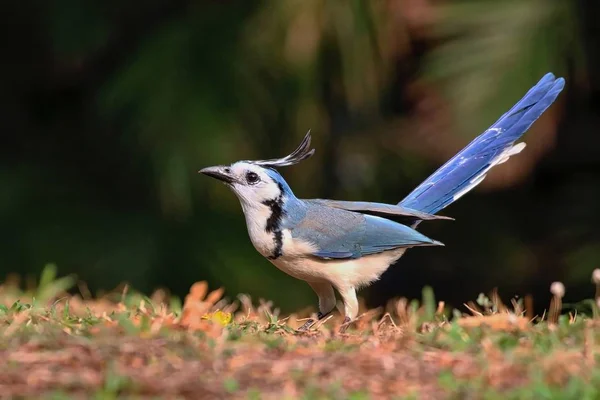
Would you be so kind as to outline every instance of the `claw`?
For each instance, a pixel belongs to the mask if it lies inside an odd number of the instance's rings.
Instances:
[[[345,333],[352,321],[351,320],[349,317],[345,317],[343,322],[341,326],[340,327],[338,332],[341,334]]]
[[[315,320],[311,318],[312,319],[309,319],[301,326],[296,330],[300,332],[305,332],[309,330],[311,326],[315,323]]]
[[[297,329],[297,331],[304,332],[308,331],[314,324],[316,321],[310,317],[303,325]],[[333,310],[332,311],[325,313],[323,313],[319,311],[317,314],[317,321],[320,321],[329,315]]]

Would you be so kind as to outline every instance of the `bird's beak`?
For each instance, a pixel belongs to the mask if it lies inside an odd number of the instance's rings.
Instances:
[[[224,166],[212,166],[214,167],[209,167],[202,169],[198,172],[217,179],[225,183],[231,184],[235,182],[234,178],[229,171],[228,167]]]

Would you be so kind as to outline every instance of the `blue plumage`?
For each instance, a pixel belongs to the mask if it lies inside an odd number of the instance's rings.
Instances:
[[[330,259],[360,258],[364,256],[402,247],[441,245],[441,243],[431,239],[405,225],[383,218],[329,207],[318,201],[297,199],[290,201],[293,211],[298,218],[298,210],[304,210],[302,218],[296,220],[289,218],[284,218],[282,228],[290,230],[293,238],[314,244],[318,249],[311,255],[321,258]]]
[[[488,129],[441,167],[415,189],[404,199],[398,205],[427,213],[434,214],[449,205],[455,200],[454,196],[470,185],[474,180],[482,177],[504,151],[510,148],[554,101],[563,88],[565,83],[563,78],[556,79],[553,74],[548,73],[531,89],[526,93],[524,97]]]
[[[516,104],[487,130],[430,176],[397,205],[378,203],[316,199],[310,200],[298,199],[284,179],[274,168],[296,164],[310,157],[314,152],[310,147],[310,134],[306,135],[299,148],[284,158],[256,161],[240,161],[228,166],[209,167],[199,171],[222,181],[231,188],[238,197],[243,209],[250,238],[255,248],[281,270],[308,283],[319,297],[319,320],[336,308],[334,287],[343,299],[345,321],[355,318],[358,312],[356,289],[377,280],[388,267],[403,254],[406,248],[421,246],[437,246],[443,244],[425,236],[414,229],[420,221],[451,218],[433,215],[472,189],[484,179],[487,172],[524,148],[524,143],[514,144],[540,115],[552,104],[564,86],[564,80],[548,73]],[[309,320],[303,327],[308,328],[313,320]]]
[[[336,200],[314,199],[312,202],[328,207],[336,208],[384,217],[385,218],[404,221],[425,220],[434,220],[438,219],[453,220],[451,217],[435,215],[422,212],[397,205],[373,202],[355,201],[342,201]]]
[[[289,230],[293,238],[313,245],[317,249],[310,255],[325,259],[353,259],[397,248],[420,246],[442,245],[441,243],[427,237],[410,227],[375,215],[366,215],[357,211],[376,212],[384,214],[408,217],[412,219],[420,217],[424,219],[447,219],[392,205],[378,203],[334,201],[318,199],[312,200],[298,199],[278,172],[267,168],[266,173],[280,187],[282,208],[278,226],[279,230]]]

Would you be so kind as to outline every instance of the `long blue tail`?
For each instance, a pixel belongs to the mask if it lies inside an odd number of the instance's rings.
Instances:
[[[398,205],[430,214],[434,214],[452,203],[478,185],[485,177],[488,171],[494,166],[504,162],[511,156],[518,153],[525,147],[525,143],[514,144],[555,100],[564,87],[566,81],[562,78],[556,79],[552,73],[548,73],[533,87],[526,93],[524,97],[488,129],[441,167],[415,189],[404,199]]]

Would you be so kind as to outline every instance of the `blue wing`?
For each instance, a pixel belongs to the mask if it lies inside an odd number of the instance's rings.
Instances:
[[[441,216],[430,214],[396,205],[382,203],[358,201],[347,201],[318,199],[309,200],[316,204],[320,204],[325,206],[379,216],[390,218],[405,217],[412,220],[434,220],[438,219],[453,220],[451,217]]]
[[[430,245],[442,245],[441,243],[429,238],[409,227],[377,216],[365,215],[336,208],[327,207],[310,200],[304,200],[307,206],[304,216],[292,226],[287,226],[293,238],[299,240],[310,243],[316,247],[313,256],[328,259],[339,259],[356,258],[398,248]]]
[[[517,103],[494,124],[430,176],[397,205],[433,214],[447,206],[472,189],[484,179],[487,173],[492,167],[506,161],[510,156],[519,152],[524,148],[524,144],[513,145],[555,100],[566,84],[563,78],[556,79],[553,74],[548,73]]]

